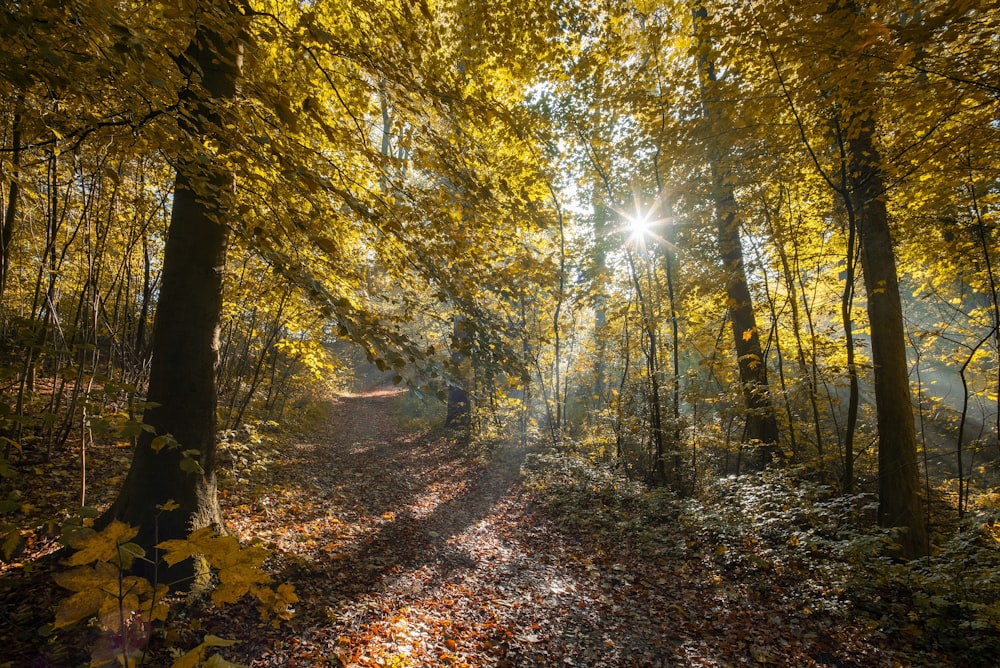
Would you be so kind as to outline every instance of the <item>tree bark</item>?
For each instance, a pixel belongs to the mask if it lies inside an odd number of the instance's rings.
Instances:
[[[708,156],[713,179],[712,195],[716,217],[718,248],[723,265],[725,287],[747,417],[745,440],[761,444],[759,463],[763,466],[779,455],[777,422],[769,392],[765,363],[744,264],[739,213],[729,171],[724,163],[722,151],[714,139],[709,139]],[[721,115],[710,99],[710,89],[717,81],[714,64],[707,54],[709,45],[704,34],[704,27],[708,17],[706,9],[700,0],[696,0],[692,11],[698,52],[697,65],[701,88],[703,113],[706,119],[715,124],[719,124]]]
[[[21,117],[19,108],[14,114],[11,125],[11,174],[8,186],[6,206],[4,208],[4,215],[0,229],[0,315],[3,311],[3,298],[9,273],[11,248],[16,219],[18,214],[19,184],[19,173],[21,154]],[[0,317],[0,327],[6,323]],[[20,97],[16,104],[21,105]]]
[[[909,383],[905,336],[897,273],[885,199],[880,156],[873,140],[874,122],[871,113],[855,114],[849,133],[850,139],[852,198],[856,213],[861,246],[861,257],[870,326],[879,440],[879,522],[881,526],[904,528],[901,538],[901,555],[910,559],[927,554],[927,540],[921,512],[915,430]]]
[[[451,358],[454,371],[457,377],[455,381],[449,382],[447,390],[447,406],[445,426],[465,431],[471,429],[471,397],[466,385],[469,381],[467,369],[466,355],[469,343],[468,325],[465,316],[461,314],[456,314],[453,319],[453,340]]]
[[[230,11],[234,24],[223,28],[199,24],[192,42],[181,60],[181,67],[196,83],[181,94],[186,107],[181,123],[194,148],[189,154],[178,156],[172,212],[164,254],[162,280],[153,332],[151,372],[144,420],[156,433],[144,432],[138,442],[129,471],[117,499],[101,520],[119,519],[140,529],[136,541],[152,556],[152,546],[162,540],[186,537],[194,529],[210,526],[223,530],[215,477],[218,334],[221,315],[223,275],[227,243],[227,215],[233,187],[233,172],[217,157],[204,153],[205,139],[215,136],[223,121],[219,106],[234,99],[243,58],[234,11]],[[166,574],[160,564],[159,580],[172,582],[191,574],[191,566],[183,564]],[[179,506],[173,510],[162,509],[170,499]]]

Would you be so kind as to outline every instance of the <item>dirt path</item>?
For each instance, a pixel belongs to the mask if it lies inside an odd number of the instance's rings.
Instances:
[[[220,651],[227,660],[256,668],[330,666],[583,666],[589,668],[663,666],[888,666],[909,664],[883,650],[863,622],[818,615],[797,597],[795,573],[749,576],[738,567],[722,568],[715,548],[662,519],[665,530],[652,548],[560,526],[533,492],[522,487],[519,470],[526,453],[508,447],[477,454],[445,432],[404,430],[395,419],[396,390],[341,397],[331,405],[326,424],[313,435],[279,447],[264,471],[248,472],[249,482],[230,483],[222,501],[229,525],[245,542],[259,540],[274,554],[266,565],[277,583],[293,583],[300,599],[294,620],[277,625],[261,620],[251,600],[222,608],[182,609],[151,642],[148,666],[169,666],[168,652],[194,647],[209,633],[239,642]],[[0,631],[27,636],[52,617],[49,606],[23,606],[25,586],[12,581],[3,600],[26,619],[0,620]],[[39,575],[29,591],[52,598],[51,577]],[[0,649],[0,666],[72,664],[45,662],[7,664]]]
[[[503,449],[484,462],[442,433],[406,433],[392,420],[392,391],[343,398],[333,406],[326,431],[314,441],[297,444],[272,473],[273,486],[250,506],[234,505],[230,521],[247,538],[260,537],[276,552],[276,580],[294,582],[301,599],[294,622],[277,630],[256,623],[248,606],[242,626],[237,609],[214,617],[207,628],[243,640],[227,658],[254,666],[664,666],[687,665],[890,666],[899,662],[866,640],[866,630],[819,617],[795,604],[793,583],[776,581],[762,586],[740,581],[739,574],[719,574],[713,565],[680,548],[651,559],[625,544],[611,545],[561,529],[519,484],[519,467],[525,453]]]

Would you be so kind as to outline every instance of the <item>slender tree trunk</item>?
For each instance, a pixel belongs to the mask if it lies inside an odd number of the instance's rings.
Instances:
[[[648,347],[644,350],[649,381],[650,397],[649,401],[651,436],[653,444],[654,457],[652,471],[653,482],[661,485],[668,481],[663,434],[659,377],[660,373],[658,358],[658,337],[650,296],[643,294],[631,250],[626,248],[626,258],[635,291],[641,319]]]
[[[8,185],[6,206],[4,210],[4,215],[0,229],[0,315],[3,311],[3,298],[7,283],[9,272],[11,247],[17,214],[19,195],[19,171],[21,155],[21,117],[19,112],[15,112],[12,120],[11,135],[11,177]],[[5,319],[0,316],[0,327]],[[17,105],[21,102],[19,98]]]
[[[164,253],[162,282],[153,332],[152,364],[144,423],[153,427],[158,437],[171,436],[171,442],[144,432],[138,441],[130,469],[115,502],[102,518],[102,522],[118,519],[140,528],[136,541],[148,550],[160,540],[185,537],[191,530],[207,526],[224,529],[218,504],[215,475],[218,338],[227,237],[226,221],[234,180],[229,168],[210,155],[179,155],[170,225]],[[192,138],[193,151],[201,151],[205,140],[225,124],[218,106],[234,99],[242,64],[242,46],[238,36],[238,16],[230,5],[228,26],[199,24],[182,66],[200,86],[185,90],[181,98],[186,107],[182,126]],[[159,580],[170,582],[191,575],[190,567],[182,564],[166,573],[160,570]],[[170,499],[179,506],[170,512],[161,509]]]
[[[842,487],[845,494],[852,494],[854,486],[854,438],[856,430],[860,398],[859,383],[856,358],[853,319],[852,315],[855,289],[856,245],[856,223],[853,211],[848,212],[848,241],[846,257],[846,273],[841,302],[842,322],[845,334],[846,364],[849,382],[849,396],[844,438],[844,467]]]
[[[466,370],[466,351],[469,341],[469,336],[465,316],[457,313],[453,319],[453,341],[451,359],[454,371],[460,378],[448,384],[445,426],[467,430],[471,428],[471,397],[467,387],[469,380]]]
[[[807,385],[809,393],[809,401],[813,419],[813,428],[817,453],[821,459],[823,452],[822,422],[818,403],[818,390],[816,384],[815,363],[811,372],[806,360],[802,337],[798,290],[786,247],[786,239],[780,224],[779,211],[775,211],[773,217],[768,215],[774,245],[779,258],[785,283],[789,296],[789,303],[792,322],[792,330],[796,345],[796,359],[799,370]]]
[[[142,300],[137,318],[134,341],[134,353],[131,360],[136,377],[140,376],[140,371],[145,368],[148,357],[147,333],[146,335],[150,304],[153,292],[152,266],[147,229],[142,230],[143,276],[141,295]]]
[[[917,557],[927,553],[926,532],[921,515],[915,429],[909,383],[902,311],[894,253],[888,219],[879,153],[873,139],[875,124],[869,109],[851,118],[848,146],[850,152],[851,198],[856,212],[871,334],[871,350],[874,369],[879,447],[879,521],[882,526],[905,528],[901,543],[903,557]]]
[[[663,194],[663,184],[660,173],[659,158],[661,147],[658,143],[653,160],[654,173],[659,202],[668,226],[663,245],[664,255],[664,267],[670,316],[671,352],[671,378],[670,401],[672,427],[670,435],[669,446],[673,453],[671,473],[675,490],[684,491],[685,486],[682,474],[682,449],[680,407],[679,320],[675,290],[674,270],[675,258],[675,225],[670,202]],[[661,110],[661,134],[666,124],[665,112]]]
[[[597,196],[599,188],[595,187],[592,205],[594,210],[593,224],[594,232],[594,242],[591,260],[593,264],[594,322],[595,359],[594,366],[594,399],[593,408],[596,414],[610,404],[610,397],[607,367],[607,293],[605,284],[607,271],[606,250],[606,237],[609,217],[606,208]]]
[[[746,440],[761,444],[760,465],[765,465],[781,453],[777,445],[779,433],[767,381],[765,360],[761,345],[744,263],[740,227],[740,216],[729,171],[724,162],[722,150],[714,139],[709,141],[708,154],[713,180],[712,196],[715,204],[718,247],[723,265],[725,287],[747,417]],[[703,112],[707,119],[718,126],[721,116],[711,98],[711,89],[716,83],[714,64],[708,56],[709,43],[703,33],[708,13],[700,0],[696,0],[693,10],[695,37],[699,54],[697,61],[701,89]]]
[[[559,231],[559,268],[558,283],[555,306],[552,319],[554,342],[554,362],[553,369],[554,377],[553,384],[556,401],[555,418],[555,432],[559,437],[560,442],[565,416],[565,401],[561,392],[561,367],[562,363],[561,316],[565,293],[566,263],[565,232],[565,224],[557,193],[549,182],[548,187],[556,211]]]
[[[249,386],[235,415],[230,411],[228,418],[229,428],[236,429],[242,421],[243,417],[259,387],[264,377],[264,367],[268,357],[274,357],[268,353],[273,350],[276,356],[276,344],[280,335],[283,331],[282,322],[284,318],[284,310],[288,293],[284,293],[279,302],[277,310],[271,323],[265,333],[264,339],[261,344],[261,349],[256,358],[253,372],[250,378]]]
[[[527,447],[528,441],[528,430],[531,407],[531,388],[530,377],[526,376],[523,381],[523,388],[521,394],[521,403],[518,420],[519,424],[518,432],[521,448]],[[524,292],[518,292],[518,303],[520,319],[519,330],[521,337],[521,356],[526,369],[529,365],[531,357],[531,347],[529,337]]]
[[[790,458],[794,460],[798,455],[798,441],[796,433],[795,414],[788,389],[784,367],[784,352],[782,348],[779,324],[779,311],[776,299],[777,290],[772,294],[766,265],[759,244],[753,244],[753,250],[758,263],[762,268],[764,295],[770,318],[768,341],[768,350],[773,340],[776,357],[776,368],[781,398],[787,420],[788,438]],[[771,217],[766,201],[762,206],[766,223],[771,227]],[[795,300],[793,295],[789,300]]]
[[[998,297],[998,285],[992,262],[987,228],[983,218],[972,170],[971,156],[967,156],[969,167],[969,182],[967,186],[972,206],[977,234],[983,255],[988,282],[992,324],[993,328],[992,335],[995,353],[1000,357],[1000,297]],[[995,393],[996,399],[995,403],[994,442],[996,447],[1000,452],[1000,364],[996,364]]]

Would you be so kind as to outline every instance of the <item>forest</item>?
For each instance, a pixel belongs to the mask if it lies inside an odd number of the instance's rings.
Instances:
[[[1000,653],[1000,267],[1000,6],[985,0],[12,0],[0,12],[0,668],[27,666],[840,666],[989,666]]]

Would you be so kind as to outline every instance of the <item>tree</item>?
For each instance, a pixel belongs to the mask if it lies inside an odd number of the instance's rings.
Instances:
[[[723,150],[714,136],[725,122],[715,100],[717,80],[714,63],[710,57],[711,42],[705,32],[708,13],[704,3],[699,1],[693,7],[694,27],[703,109],[710,128],[707,153],[712,182],[711,194],[715,208],[719,253],[722,261],[729,314],[747,415],[745,439],[762,445],[760,465],[765,465],[779,453],[777,423],[767,381],[767,365],[760,342],[760,331],[757,325],[745,269],[740,228],[741,220],[730,171],[725,164]]]
[[[858,217],[862,267],[867,298],[867,307],[871,332],[871,351],[875,377],[875,392],[879,439],[879,521],[882,526],[905,528],[902,540],[904,556],[913,557],[927,554],[926,536],[919,495],[919,475],[916,456],[916,439],[909,383],[906,344],[894,251],[885,202],[885,190],[879,165],[881,159],[872,137],[874,125],[870,112],[863,110],[854,114],[849,125],[855,133],[849,143],[850,150],[851,194]]]
[[[215,464],[216,448],[217,369],[223,280],[233,188],[233,174],[224,157],[210,148],[214,142],[226,146],[220,130],[232,121],[226,106],[235,101],[243,59],[241,36],[243,18],[233,4],[226,3],[217,7],[203,7],[194,14],[195,32],[190,44],[178,60],[178,68],[189,83],[181,94],[179,126],[187,135],[190,151],[178,155],[171,217],[164,253],[162,281],[153,332],[152,363],[144,422],[149,428],[139,437],[128,474],[116,500],[102,518],[103,523],[116,518],[140,529],[135,542],[148,547],[163,540],[180,538],[203,526],[224,530],[217,499]]]
[[[789,100],[802,138],[819,171],[842,199],[847,212],[849,235],[847,267],[848,282],[844,299],[844,319],[850,345],[849,295],[853,289],[853,239],[856,230],[867,299],[878,433],[879,521],[882,526],[903,528],[901,553],[908,558],[927,554],[926,534],[921,513],[915,432],[909,383],[905,333],[892,236],[889,224],[883,162],[877,143],[882,59],[875,57],[885,29],[877,19],[865,16],[860,6],[851,0],[829,5],[823,15],[828,34],[820,39],[831,56],[832,68],[810,71],[823,88],[820,100],[830,99],[829,120],[836,145],[832,153],[839,155],[839,166],[834,170],[842,175],[839,184],[824,170],[808,137],[775,54],[773,36],[765,33],[767,48],[785,97]],[[852,483],[853,448],[846,451],[848,484]],[[806,70],[815,67],[817,63],[800,61]],[[853,390],[851,409],[857,410]]]
[[[153,355],[143,432],[119,497],[104,516],[141,526],[138,542],[146,547],[206,525],[223,529],[216,496],[215,468],[218,342],[227,241],[231,230],[256,249],[285,280],[306,290],[345,337],[364,347],[370,359],[386,370],[438,363],[427,332],[404,332],[402,326],[411,315],[388,308],[398,301],[394,294],[372,294],[363,280],[369,266],[380,264],[406,287],[433,282],[439,295],[457,302],[466,318],[460,350],[502,367],[511,357],[500,342],[502,317],[483,307],[484,272],[507,259],[502,255],[522,227],[545,219],[531,209],[530,172],[537,169],[518,149],[512,113],[497,112],[503,96],[487,88],[480,97],[462,101],[462,81],[454,76],[435,79],[446,59],[423,61],[436,88],[428,92],[392,59],[416,66],[404,42],[394,43],[374,28],[344,33],[350,44],[347,58],[332,36],[354,17],[346,7],[325,6],[314,10],[279,3],[273,14],[206,2],[190,18],[194,33],[189,49],[176,58],[179,74],[188,84],[180,90],[178,126],[185,138],[177,152],[173,204],[153,339]],[[398,157],[371,142],[359,119],[388,113],[389,104],[399,113],[407,155]],[[419,18],[380,7],[367,8],[408,39],[437,21],[425,6]],[[505,211],[510,223],[506,234],[494,234],[486,212]],[[251,79],[243,76],[243,43],[252,39]],[[376,43],[385,46],[384,60],[368,61]],[[366,84],[375,72],[384,75],[374,95]],[[502,284],[514,267],[497,271],[492,272]],[[451,132],[456,125],[469,128],[457,142]],[[295,100],[282,86],[296,80]],[[347,177],[340,159],[356,162]],[[329,238],[331,223],[340,238]],[[340,79],[354,76],[350,88]],[[493,168],[488,178],[481,164]]]

